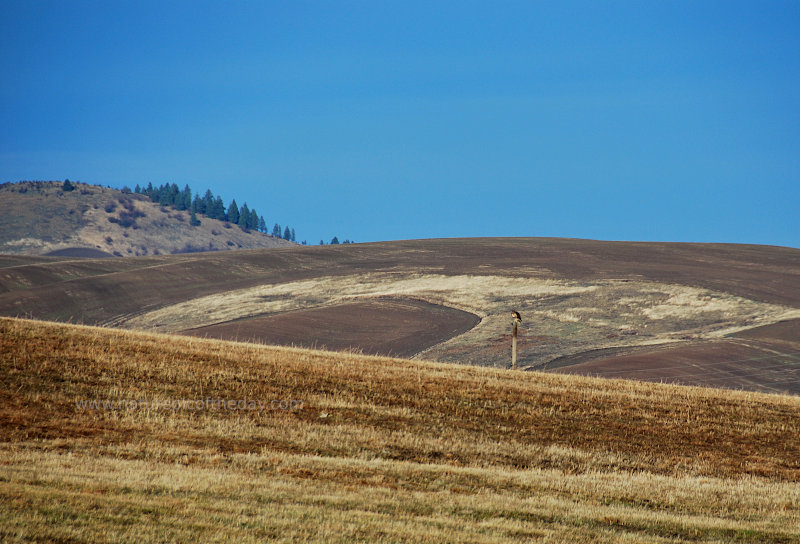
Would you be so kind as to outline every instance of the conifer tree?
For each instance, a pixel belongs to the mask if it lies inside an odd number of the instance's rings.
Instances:
[[[169,189],[169,205],[177,209],[181,209],[179,207],[181,199],[180,196],[180,189],[176,183],[172,183]]]
[[[170,196],[170,189],[169,185],[165,184],[159,188],[159,194],[158,203],[163,206],[167,206],[173,203]]]
[[[203,207],[203,202],[199,195],[195,194],[192,203],[191,210],[196,213],[203,213],[206,211]]]
[[[249,226],[250,212],[249,208],[245,202],[239,211],[239,217],[237,223],[239,227],[243,230],[248,230]]]
[[[234,224],[238,224],[239,220],[239,209],[234,198],[231,203],[228,209],[226,218],[229,222]]]
[[[257,230],[259,229],[259,217],[255,209],[252,209],[250,213],[249,228]]]
[[[177,203],[176,208],[180,210],[187,210],[191,208],[192,199],[191,196],[191,190],[187,183],[179,195]]]
[[[203,205],[204,213],[210,217],[210,213],[213,208],[214,203],[214,199],[213,195],[210,190],[207,190],[203,198]]]
[[[218,196],[213,200],[211,209],[208,216],[221,221],[226,221],[226,213],[224,204],[221,197]]]

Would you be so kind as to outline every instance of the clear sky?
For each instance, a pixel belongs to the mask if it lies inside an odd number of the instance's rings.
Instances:
[[[554,236],[606,239],[761,243],[800,247],[800,2],[674,1],[362,1],[79,1],[0,0],[0,181],[68,179],[113,186],[173,182],[254,206],[268,221],[294,226],[298,238],[315,244],[334,235],[359,241],[465,236]]]

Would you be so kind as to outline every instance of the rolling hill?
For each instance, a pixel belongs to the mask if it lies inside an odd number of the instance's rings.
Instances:
[[[163,207],[143,196],[100,186],[76,183],[73,191],[64,191],[62,182],[23,182],[0,184],[0,253],[13,254],[52,255],[66,257],[128,257],[206,251],[282,247],[294,244],[256,231],[247,232],[224,222],[200,216],[200,225],[190,225],[190,212]]]
[[[525,372],[287,348],[5,318],[0,318],[0,538],[4,542],[480,542],[727,542],[800,543],[800,400],[796,397]]]
[[[0,315],[24,317],[277,344],[345,350],[482,366],[507,367],[510,361],[510,310],[523,313],[519,356],[522,368],[778,392],[800,393],[800,249],[728,244],[606,242],[566,239],[508,238],[424,240],[145,257],[130,259],[78,259],[10,256],[0,257]]]

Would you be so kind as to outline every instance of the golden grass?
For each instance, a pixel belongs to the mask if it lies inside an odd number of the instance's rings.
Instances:
[[[511,371],[224,342],[0,318],[0,540],[55,542],[269,541],[374,542],[800,542],[800,398]],[[225,410],[210,405],[204,399],[295,400],[303,403],[291,409]],[[137,401],[137,409],[80,409],[76,400]],[[206,402],[202,409],[168,408],[153,403],[192,399]]]

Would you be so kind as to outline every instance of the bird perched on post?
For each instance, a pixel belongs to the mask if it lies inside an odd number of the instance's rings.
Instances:
[[[515,320],[519,322],[522,322],[522,320],[521,316],[518,311],[512,311],[512,315]]]

